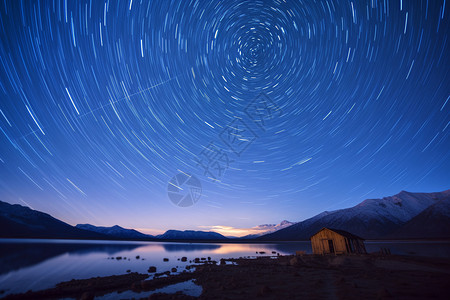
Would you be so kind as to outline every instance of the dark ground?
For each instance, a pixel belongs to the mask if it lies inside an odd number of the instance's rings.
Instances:
[[[334,256],[303,255],[299,256],[262,257],[255,259],[238,259],[228,260],[238,264],[215,265],[210,262],[196,267],[194,272],[147,280],[148,275],[135,273],[117,276],[100,277],[83,280],[74,280],[58,284],[55,288],[41,291],[8,296],[4,299],[54,299],[68,297],[87,299],[117,291],[132,290],[137,291],[149,291],[194,278],[196,283],[202,286],[203,292],[199,298],[178,294],[154,294],[145,299],[308,299],[448,299],[450,283],[450,259],[397,256],[366,255]]]

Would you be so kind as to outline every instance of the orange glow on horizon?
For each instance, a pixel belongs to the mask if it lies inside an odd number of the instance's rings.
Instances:
[[[214,226],[197,226],[202,230],[209,231],[213,231],[221,234],[225,236],[243,237],[244,236],[252,234],[261,234],[266,232],[266,230],[261,228],[256,227],[248,228],[237,228],[230,226],[216,225],[212,225]]]
[[[216,232],[225,236],[241,237],[252,234],[261,234],[266,232],[266,230],[262,228],[255,227],[249,228],[236,228],[231,226],[219,225],[213,225],[211,226],[197,226],[199,231],[211,231]],[[157,235],[165,233],[167,230],[158,229],[150,228],[133,228],[142,233],[152,235]],[[180,229],[183,230],[195,230],[193,229]],[[177,230],[179,229],[174,229]]]

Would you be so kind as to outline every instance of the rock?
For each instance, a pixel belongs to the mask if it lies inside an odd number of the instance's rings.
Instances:
[[[385,288],[380,288],[382,289],[378,290],[377,295],[377,299],[382,299],[386,298],[391,297],[391,293]]]
[[[139,283],[141,283],[141,288],[145,290],[145,289],[149,289],[152,288],[153,284],[153,281],[151,280],[143,280]]]
[[[263,251],[260,251],[259,254],[265,254],[267,252]]]
[[[262,286],[259,290],[257,295],[260,296],[265,296],[271,293],[272,291],[267,285],[263,285],[265,286]]]
[[[90,292],[84,292],[80,298],[80,300],[93,300],[95,296],[94,293]]]
[[[299,261],[297,257],[295,257],[291,259],[290,258],[289,265],[293,266],[297,266],[299,263]]]
[[[125,271],[128,273],[130,273],[132,271],[128,269],[128,270]]]
[[[208,261],[211,261],[211,257],[207,257]]]
[[[165,262],[168,262],[170,260],[167,258],[163,258],[164,263]]]
[[[136,255],[136,259],[140,259],[140,258],[139,254],[137,257]]]
[[[203,261],[207,259],[202,257],[201,260]]]
[[[277,252],[276,251],[272,251],[272,254],[276,254]]]
[[[175,273],[173,272],[177,272],[177,268],[173,268],[172,267],[171,272]]]
[[[118,256],[117,255],[116,260],[121,260],[123,258],[120,256]]]
[[[199,263],[200,261],[200,259],[199,258],[195,258],[194,261],[195,263]]]
[[[181,260],[182,262],[186,262],[187,261],[187,257],[182,257]]]
[[[148,270],[149,273],[155,273],[157,269],[155,266],[150,266]]]

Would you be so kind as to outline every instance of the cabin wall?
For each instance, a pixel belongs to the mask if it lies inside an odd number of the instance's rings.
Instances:
[[[360,240],[357,240],[356,242],[357,246],[356,253],[366,254],[367,253],[365,247],[364,242]]]
[[[311,238],[312,248],[314,254],[322,254],[331,253],[328,244],[327,240],[333,240],[334,249],[335,253],[348,253],[346,245],[346,238],[328,229],[324,229],[312,237]]]

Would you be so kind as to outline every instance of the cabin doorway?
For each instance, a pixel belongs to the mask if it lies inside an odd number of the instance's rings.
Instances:
[[[328,240],[328,245],[330,253],[335,253],[333,240]]]
[[[323,249],[323,253],[335,253],[335,250],[333,240],[329,239],[323,239],[322,241]]]

